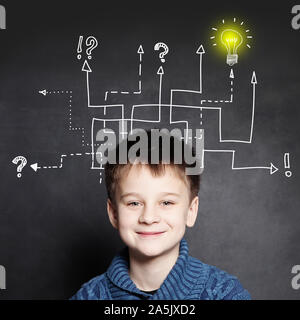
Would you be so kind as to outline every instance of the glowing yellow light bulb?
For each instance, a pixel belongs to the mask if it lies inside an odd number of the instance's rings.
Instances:
[[[227,64],[231,66],[238,62],[238,57],[237,50],[239,47],[243,42],[243,38],[241,34],[237,31],[233,29],[225,29],[221,34],[221,41],[222,43],[225,47],[227,51],[227,58],[226,60]]]

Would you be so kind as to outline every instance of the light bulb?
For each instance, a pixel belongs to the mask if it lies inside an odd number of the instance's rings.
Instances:
[[[226,60],[227,64],[231,66],[238,62],[238,57],[237,50],[242,43],[243,43],[243,38],[241,34],[235,30],[231,29],[225,29],[221,34],[221,41],[222,43],[225,47],[227,51],[227,58]]]

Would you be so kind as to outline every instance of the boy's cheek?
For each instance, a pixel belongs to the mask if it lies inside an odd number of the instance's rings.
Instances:
[[[119,225],[124,228],[134,228],[132,227],[136,226],[137,220],[131,213],[131,215],[127,212],[128,213],[123,212],[119,217]]]

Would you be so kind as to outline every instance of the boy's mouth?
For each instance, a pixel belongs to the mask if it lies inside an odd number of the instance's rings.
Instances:
[[[161,231],[163,232],[136,232],[143,237],[156,236],[163,234],[165,231]]]

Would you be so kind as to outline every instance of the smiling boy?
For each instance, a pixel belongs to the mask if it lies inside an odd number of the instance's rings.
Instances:
[[[190,198],[189,191],[185,184],[171,168],[166,168],[164,174],[155,178],[147,166],[143,165],[133,165],[125,177],[119,183],[116,193],[115,205],[108,201],[108,211],[110,220],[113,226],[119,230],[120,236],[123,241],[129,248],[129,266],[130,264],[129,276],[140,290],[150,291],[158,289],[172,268],[175,264],[178,257],[180,241],[184,235],[186,225],[190,227],[194,224],[196,218],[198,206],[198,198],[195,196],[190,204]]]
[[[208,265],[189,255],[188,244],[184,237],[186,227],[192,227],[195,223],[198,211],[200,175],[186,175],[186,169],[190,166],[184,160],[179,164],[174,161],[174,151],[175,137],[170,137],[170,155],[169,162],[160,155],[160,160],[158,164],[152,164],[150,160],[153,148],[148,147],[147,160],[137,156],[126,164],[112,164],[108,162],[105,167],[105,177],[108,196],[107,205],[108,216],[113,227],[118,230],[120,237],[126,246],[115,256],[106,272],[84,284],[81,288],[71,299],[136,300],[144,299],[165,300],[207,300],[222,299],[233,300],[250,299],[250,293],[243,288],[237,278],[213,266]],[[151,137],[150,132],[146,132],[150,143]],[[163,147],[159,144],[156,149],[161,151]],[[133,145],[128,141],[127,150]],[[117,145],[117,154],[120,147]]]

